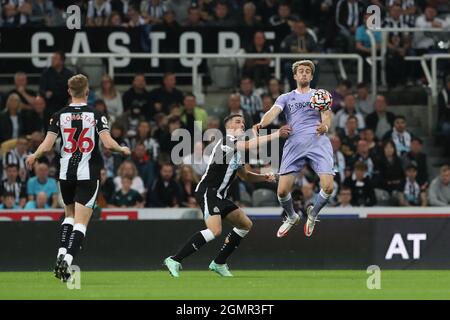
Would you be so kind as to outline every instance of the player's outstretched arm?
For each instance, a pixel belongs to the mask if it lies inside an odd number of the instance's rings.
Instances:
[[[26,162],[28,168],[31,169],[35,161],[40,158],[44,154],[52,149],[55,142],[57,138],[57,135],[53,133],[47,133],[47,134],[44,140],[39,146],[35,152],[27,157]]]
[[[239,150],[243,150],[256,149],[259,145],[263,144],[267,144],[269,142],[273,140],[282,137],[282,138],[286,138],[290,135],[291,130],[290,126],[286,125],[284,125],[274,133],[273,133],[269,135],[261,136],[257,136],[247,141],[238,141],[237,144],[237,149]]]
[[[271,172],[263,174],[259,174],[252,172],[246,168],[248,165],[245,166],[240,168],[237,172],[237,174],[241,179],[246,181],[250,183],[269,182],[276,183],[277,179],[275,174]]]
[[[109,149],[109,150],[121,153],[124,155],[130,155],[131,153],[130,149],[127,147],[123,147],[118,144],[111,136],[109,132],[105,130],[99,134],[100,139],[102,142],[105,148]]]
[[[279,107],[274,105],[271,109],[264,114],[260,122],[252,127],[255,132],[255,134],[259,134],[259,130],[266,127],[274,121],[279,115],[282,111],[283,110]]]

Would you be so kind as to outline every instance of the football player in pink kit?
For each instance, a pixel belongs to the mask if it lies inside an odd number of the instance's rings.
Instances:
[[[314,204],[307,207],[307,220],[304,226],[304,232],[307,237],[311,236],[319,212],[327,203],[329,198],[333,191],[334,172],[333,167],[333,151],[329,138],[325,135],[331,126],[332,110],[320,112],[310,107],[310,99],[315,90],[310,88],[310,83],[313,78],[315,66],[311,60],[302,60],[294,63],[292,67],[294,78],[297,83],[297,89],[279,96],[273,106],[254,127],[257,133],[262,128],[267,127],[281,112],[285,113],[287,121],[292,130],[290,135],[284,146],[282,159],[279,172],[280,176],[278,188],[278,198],[281,205],[287,214],[287,218],[283,222],[277,233],[277,237],[285,237],[293,226],[299,223],[300,217],[294,210],[291,194],[295,179],[307,162],[320,178],[320,192],[316,199]]]

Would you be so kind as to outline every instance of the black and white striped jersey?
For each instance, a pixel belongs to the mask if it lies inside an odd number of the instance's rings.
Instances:
[[[244,156],[237,149],[236,144],[238,140],[237,138],[231,135],[226,135],[224,139],[220,139],[215,145],[211,154],[206,171],[202,177],[196,189],[196,193],[200,190],[204,191],[207,187],[208,190],[214,189],[217,190],[217,197],[221,199],[225,199],[229,188],[237,172],[243,165]]]
[[[99,179],[100,171],[103,166],[103,159],[100,153],[99,146],[99,134],[105,130],[109,131],[108,119],[100,112],[84,104],[72,104],[67,107],[57,112],[51,117],[49,126],[48,133],[52,134],[61,135],[61,146],[60,159],[57,177],[60,180],[95,180]]]
[[[9,183],[7,179],[5,179],[1,182],[0,187],[0,196],[4,196],[6,192],[11,192],[15,194],[16,205],[17,204],[19,204],[21,198],[26,198],[27,194],[26,189],[26,185],[20,181],[19,180],[15,182],[11,183]]]

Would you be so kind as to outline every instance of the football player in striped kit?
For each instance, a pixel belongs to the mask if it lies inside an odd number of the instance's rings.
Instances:
[[[252,226],[252,222],[247,216],[234,202],[227,198],[228,190],[236,174],[242,179],[252,183],[265,181],[276,182],[274,173],[258,174],[246,170],[243,160],[245,156],[240,154],[247,150],[255,148],[260,144],[264,144],[280,137],[286,138],[290,132],[289,126],[284,126],[272,134],[259,137],[247,141],[243,141],[245,127],[244,118],[239,114],[232,114],[224,119],[226,131],[226,136],[216,143],[210,157],[207,169],[201,180],[197,186],[195,195],[204,215],[206,229],[195,233],[176,254],[165,259],[164,263],[172,276],[178,277],[181,269],[181,261],[200,249],[204,245],[218,237],[222,231],[222,220],[226,220],[235,227],[228,235],[223,246],[218,255],[209,265],[210,270],[227,277],[232,276],[226,263],[227,259],[239,245],[242,238],[246,236]]]
[[[100,171],[103,166],[103,161],[99,147],[99,139],[105,148],[118,152],[126,156],[130,154],[130,149],[120,146],[110,135],[108,122],[106,117],[95,109],[87,106],[87,99],[89,90],[87,77],[79,73],[68,80],[68,89],[71,100],[71,104],[52,115],[46,137],[42,143],[34,153],[27,157],[27,165],[30,169],[37,159],[52,149],[57,137],[61,135],[61,152],[57,177],[62,198],[64,203],[65,217],[60,229],[60,242],[55,269],[55,276],[63,281],[68,281],[71,275],[70,268],[73,260],[80,248],[86,233],[87,226],[93,211],[99,186]]]

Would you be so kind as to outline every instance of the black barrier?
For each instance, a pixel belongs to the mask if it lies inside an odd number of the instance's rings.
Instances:
[[[301,226],[295,227],[286,238],[276,238],[276,232],[280,224],[279,220],[261,219],[255,220],[253,229],[229,261],[230,266],[234,269],[364,269],[371,265],[377,265],[383,268],[402,269],[450,269],[450,219],[439,218],[437,219],[325,219],[317,225],[314,235],[310,238],[305,237]],[[89,226],[83,249],[75,262],[85,270],[152,270],[161,269],[162,259],[173,253],[195,232],[204,228],[203,222],[194,220],[156,221],[93,221]],[[53,222],[0,222],[0,271],[39,270],[51,270],[56,256],[57,234],[60,224]],[[184,269],[206,269],[219,250],[227,233],[230,228],[225,228],[222,236],[206,246],[199,252],[182,262]]]

